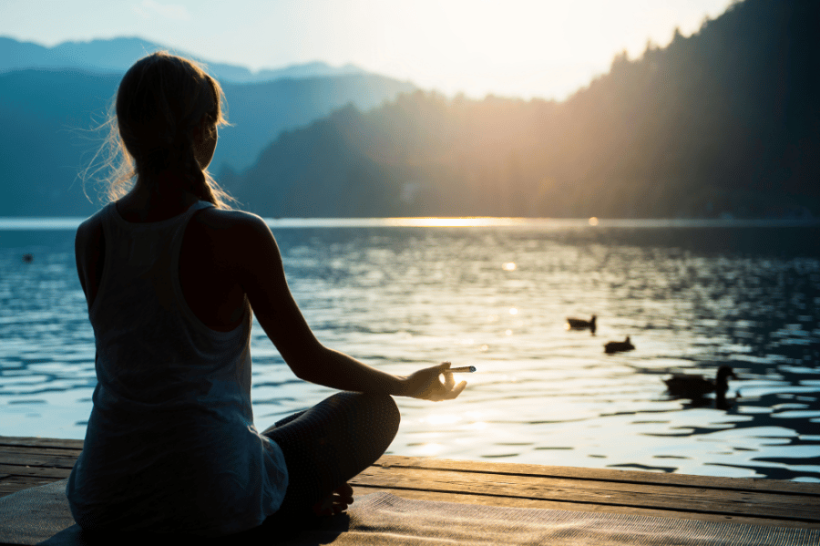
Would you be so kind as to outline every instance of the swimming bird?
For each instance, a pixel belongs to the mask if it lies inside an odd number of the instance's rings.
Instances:
[[[32,263],[33,261],[33,255],[31,254],[24,254],[22,258],[23,262],[28,263]]]
[[[618,342],[612,341],[605,344],[605,352],[610,354],[618,352],[623,352],[633,350],[636,348],[630,341],[630,336],[627,336],[624,342]]]
[[[700,375],[684,374],[675,374],[670,378],[664,380],[670,394],[689,397],[699,397],[708,393],[715,392],[720,396],[724,396],[728,387],[728,378],[737,378],[731,366],[719,366],[715,381],[706,378]]]
[[[589,329],[593,335],[596,330],[596,315],[592,315],[590,320],[586,320],[574,318],[567,318],[566,320],[568,325],[570,329],[581,330]]]

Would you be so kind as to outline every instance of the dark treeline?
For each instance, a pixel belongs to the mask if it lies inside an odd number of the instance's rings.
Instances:
[[[650,44],[639,60],[629,60],[625,54],[615,57],[610,71],[563,102],[490,98],[479,101],[415,92],[365,114],[349,106],[305,128],[285,133],[263,152],[256,166],[242,175],[225,175],[224,181],[246,208],[266,216],[362,216],[467,215],[575,217],[711,217],[730,214],[737,217],[782,217],[820,214],[820,33],[820,3],[810,0],[748,0],[733,5],[720,18],[705,21],[699,32],[686,39],[677,32],[669,46],[661,49]]]

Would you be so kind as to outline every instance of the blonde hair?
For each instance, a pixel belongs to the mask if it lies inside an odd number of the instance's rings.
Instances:
[[[114,201],[125,195],[133,186],[136,177],[142,176],[154,180],[161,171],[171,168],[184,172],[185,188],[201,199],[212,203],[219,208],[230,208],[225,201],[234,201],[213,179],[205,168],[198,163],[194,150],[193,131],[205,120],[206,131],[216,131],[217,127],[228,124],[223,113],[224,94],[218,83],[195,62],[160,50],[137,61],[126,73],[122,79],[116,95],[115,112],[102,127],[108,126],[108,137],[92,161],[102,157],[103,164],[92,169],[87,167],[83,179],[105,170],[103,195],[106,201]]]

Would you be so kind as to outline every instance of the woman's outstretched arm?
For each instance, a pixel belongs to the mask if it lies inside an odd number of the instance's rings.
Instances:
[[[431,400],[454,399],[464,390],[466,382],[455,385],[452,374],[445,372],[451,364],[445,363],[420,370],[407,377],[399,377],[373,368],[349,356],[326,347],[318,341],[305,320],[288,287],[278,246],[267,224],[257,216],[245,213],[233,213],[237,220],[230,231],[231,247],[229,251],[237,268],[236,273],[260,324],[294,373],[301,379],[340,390],[409,396]],[[442,374],[446,377],[444,383],[439,379]]]

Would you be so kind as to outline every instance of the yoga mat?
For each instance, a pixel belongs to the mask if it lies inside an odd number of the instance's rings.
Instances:
[[[341,546],[359,545],[412,546],[448,544],[473,545],[521,545],[612,546],[616,545],[677,546],[701,545],[716,546],[803,546],[820,544],[820,530],[815,530],[605,513],[501,507],[404,499],[387,493],[375,493],[358,498],[347,513],[327,519],[315,528],[303,530],[291,538],[261,537],[240,542],[234,537],[226,537],[220,542],[233,545],[257,543],[297,546],[331,544]],[[21,491],[0,499],[0,543],[25,545],[42,544],[53,546],[87,546],[94,543],[73,523],[65,496],[65,479],[51,484]],[[190,544],[203,544],[211,542],[194,537]],[[148,546],[156,546],[151,541],[140,541]]]

